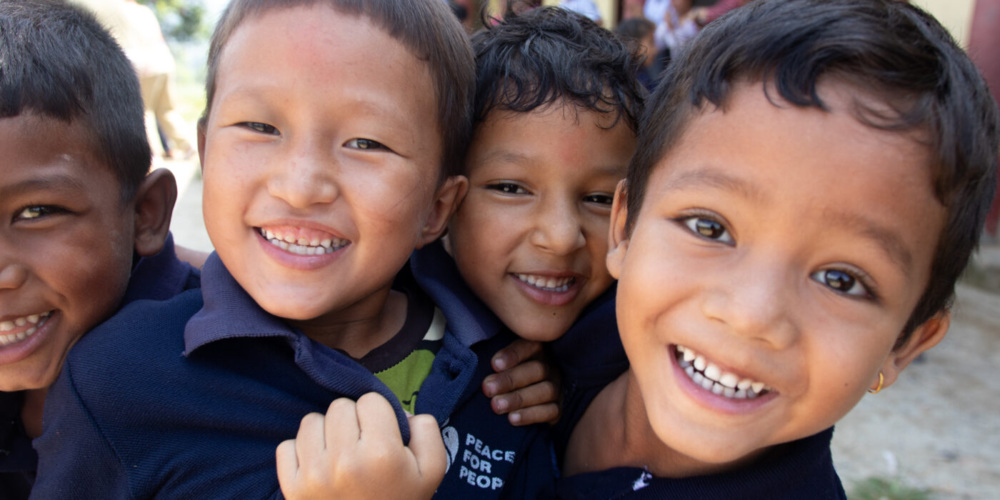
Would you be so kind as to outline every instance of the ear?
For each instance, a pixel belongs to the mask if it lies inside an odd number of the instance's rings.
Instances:
[[[884,378],[883,387],[887,387],[896,381],[901,371],[922,353],[938,344],[944,337],[950,325],[950,311],[945,310],[940,312],[916,328],[906,343],[891,352],[883,364],[882,371]]]
[[[203,115],[197,122],[197,145],[200,167],[203,174],[204,166],[204,159],[206,136],[206,119]]]
[[[468,180],[464,175],[449,176],[437,190],[432,208],[421,231],[421,235],[417,247],[418,249],[438,239],[444,233],[450,219],[463,199],[468,189]]]
[[[168,169],[160,168],[148,174],[138,188],[133,203],[135,214],[134,243],[136,252],[141,256],[145,257],[154,255],[162,249],[169,230],[172,211],[177,198],[177,185],[172,173]]]
[[[626,180],[620,180],[616,188],[610,217],[609,240],[608,253],[606,259],[606,264],[610,274],[614,279],[619,279],[623,266],[628,247],[628,236],[626,230],[627,209]]]

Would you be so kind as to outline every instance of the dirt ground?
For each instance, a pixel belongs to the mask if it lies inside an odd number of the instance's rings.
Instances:
[[[936,499],[977,499],[1000,498],[1000,385],[993,379],[995,370],[1000,366],[1000,293],[960,283],[951,328],[945,339],[904,371],[896,384],[876,395],[867,395],[855,409],[837,425],[832,450],[838,471],[849,493],[854,482],[870,477],[898,480],[908,486],[929,490]],[[992,274],[1000,274],[1000,247],[992,246],[985,249],[977,259]]]

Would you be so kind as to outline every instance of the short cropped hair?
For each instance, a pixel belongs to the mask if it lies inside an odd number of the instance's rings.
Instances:
[[[976,246],[996,188],[998,139],[997,106],[973,63],[935,19],[921,10],[904,2],[885,0],[756,0],[706,27],[669,69],[666,77],[651,99],[627,178],[628,232],[634,227],[651,173],[681,138],[688,124],[706,103],[722,108],[735,83],[749,80],[776,89],[781,98],[794,106],[827,109],[817,93],[817,83],[824,77],[851,84],[888,105],[894,112],[888,113],[859,102],[855,118],[868,126],[886,130],[923,132],[932,160],[932,179],[935,196],[947,209],[947,223],[938,239],[929,283],[896,344],[898,348],[907,340],[914,329],[951,305],[955,285]]]
[[[221,53],[235,30],[246,21],[275,9],[284,9],[321,4],[345,14],[366,18],[402,44],[416,57],[428,65],[438,104],[437,122],[443,137],[442,146],[442,177],[459,174],[471,132],[471,106],[475,77],[475,65],[468,35],[446,3],[439,0],[233,0],[223,13],[213,34],[209,50],[206,89],[207,102],[202,120],[206,119],[213,102]]]
[[[118,45],[91,14],[64,2],[45,0],[0,1],[0,119],[16,117],[28,113],[69,123],[80,121],[91,132],[94,150],[118,179],[123,203],[131,200],[150,167],[151,151],[145,131],[144,108],[138,80],[132,65]]]
[[[580,14],[556,7],[541,7],[518,14],[510,14],[493,26],[488,26],[472,36],[477,66],[477,77],[474,110],[476,123],[482,122],[492,110],[499,109],[523,113],[557,102],[573,104],[581,109],[615,115],[614,125],[623,118],[633,132],[638,132],[638,122],[647,92],[636,77],[640,62],[638,54],[618,37]]]

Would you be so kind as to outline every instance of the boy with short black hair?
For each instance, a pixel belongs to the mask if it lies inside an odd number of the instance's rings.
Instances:
[[[177,260],[167,232],[177,187],[171,174],[163,169],[148,174],[151,156],[143,126],[143,107],[137,79],[127,57],[91,15],[56,1],[28,0],[0,3],[0,154],[0,207],[6,215],[0,229],[0,391],[0,412],[7,423],[0,433],[0,489],[6,498],[27,498],[35,478],[37,458],[30,441],[41,433],[43,404],[47,389],[55,380],[69,350],[81,336],[126,303],[141,299],[161,300],[198,285],[198,272]]]
[[[217,252],[204,264],[202,293],[186,293],[165,304],[138,304],[123,311],[76,347],[49,399],[59,405],[38,442],[41,457],[40,493],[53,496],[140,497],[153,496],[255,497],[280,495],[275,469],[275,449],[282,440],[295,436],[302,416],[315,412],[363,414],[375,391],[397,435],[384,440],[395,456],[416,457],[384,484],[391,485],[413,477],[421,486],[403,492],[415,497],[431,494],[445,468],[439,428],[470,398],[477,395],[491,355],[512,338],[482,330],[470,319],[437,308],[405,265],[412,251],[437,239],[467,186],[458,173],[470,130],[475,64],[466,34],[440,0],[296,1],[236,0],[224,12],[210,46],[206,114],[200,132],[206,226]],[[59,443],[77,455],[46,453]],[[356,406],[330,402],[340,397],[358,399]],[[408,420],[404,407],[415,413],[431,413]],[[350,449],[347,441],[333,451]]]
[[[646,93],[633,74],[639,59],[624,42],[579,14],[552,7],[543,7],[518,14],[513,14],[473,36],[477,68],[474,133],[464,164],[471,188],[449,225],[448,250],[438,242],[416,251],[410,262],[417,278],[447,315],[472,318],[483,331],[538,341],[553,341],[572,329],[586,331],[614,323],[613,282],[605,267],[610,206],[615,185],[622,179],[634,147],[636,126]],[[534,498],[545,488],[553,473],[547,426],[513,427],[491,411],[488,398],[470,398],[459,414],[453,414],[444,432],[449,468],[436,498]],[[293,447],[309,446],[323,430],[356,426],[352,420],[332,413],[308,423]],[[391,474],[378,458],[359,453],[341,461],[351,465],[343,470],[379,470],[381,475]],[[321,484],[339,473],[318,473],[296,485],[296,492],[343,492]],[[518,423],[528,412],[553,418],[558,411],[553,404],[512,413],[511,422]],[[484,380],[488,397],[495,394],[507,376],[492,375]],[[544,401],[545,386],[524,391],[521,397]],[[509,396],[493,396],[493,409],[504,409]],[[323,455],[306,449],[297,456],[309,455],[311,461]],[[362,474],[353,474],[342,482],[348,483]]]
[[[558,487],[559,497],[844,498],[828,449],[833,426],[867,391],[875,393],[892,384],[906,365],[945,336],[955,283],[977,242],[995,187],[998,138],[996,106],[972,63],[934,18],[903,2],[862,0],[758,0],[707,27],[671,69],[650,103],[627,180],[618,187],[613,212],[608,268],[618,279],[618,325],[631,367],[565,422],[573,426]]]

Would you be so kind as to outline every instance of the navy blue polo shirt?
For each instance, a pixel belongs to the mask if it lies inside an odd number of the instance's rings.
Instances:
[[[25,431],[20,415],[23,402],[23,393],[0,393],[0,499],[27,499],[34,481],[38,458]],[[139,259],[131,273],[129,283],[122,301],[123,305],[136,300],[165,300],[185,290],[199,287],[199,271],[190,265],[177,259],[172,235],[168,235],[163,249],[152,257]]]
[[[258,307],[213,254],[204,265],[201,291],[190,291],[164,302],[135,301],[73,348],[60,378],[49,393],[43,434],[35,443],[41,457],[36,491],[41,498],[145,498],[157,495],[172,498],[279,498],[280,494],[273,455],[279,443],[296,435],[301,417],[310,412],[324,412],[335,397],[356,398],[372,390],[385,396],[395,409],[405,441],[410,433],[402,409],[387,387],[371,373],[347,355],[316,342]],[[444,314],[448,324],[430,373],[421,386],[416,411],[433,415],[439,421],[447,444],[453,434],[469,444],[453,448],[460,462],[467,448],[480,453],[478,465],[482,468],[487,444],[491,461],[502,450],[496,469],[502,469],[509,458],[515,462],[520,448],[501,448],[493,439],[492,420],[483,418],[490,406],[479,388],[491,355],[512,340],[467,308],[464,299],[453,294],[436,278],[417,279]],[[471,485],[466,477],[461,477],[468,492],[480,487],[479,473]],[[453,466],[442,488],[462,470]],[[396,280],[413,280],[407,268]]]
[[[722,473],[675,479],[654,477],[643,469],[625,467],[571,476],[558,480],[555,497],[563,499],[607,499],[630,498],[641,499],[688,498],[729,500],[735,498],[793,500],[805,499],[832,500],[846,499],[846,495],[834,468],[830,449],[833,427],[812,436],[774,447],[757,460],[740,468]]]

